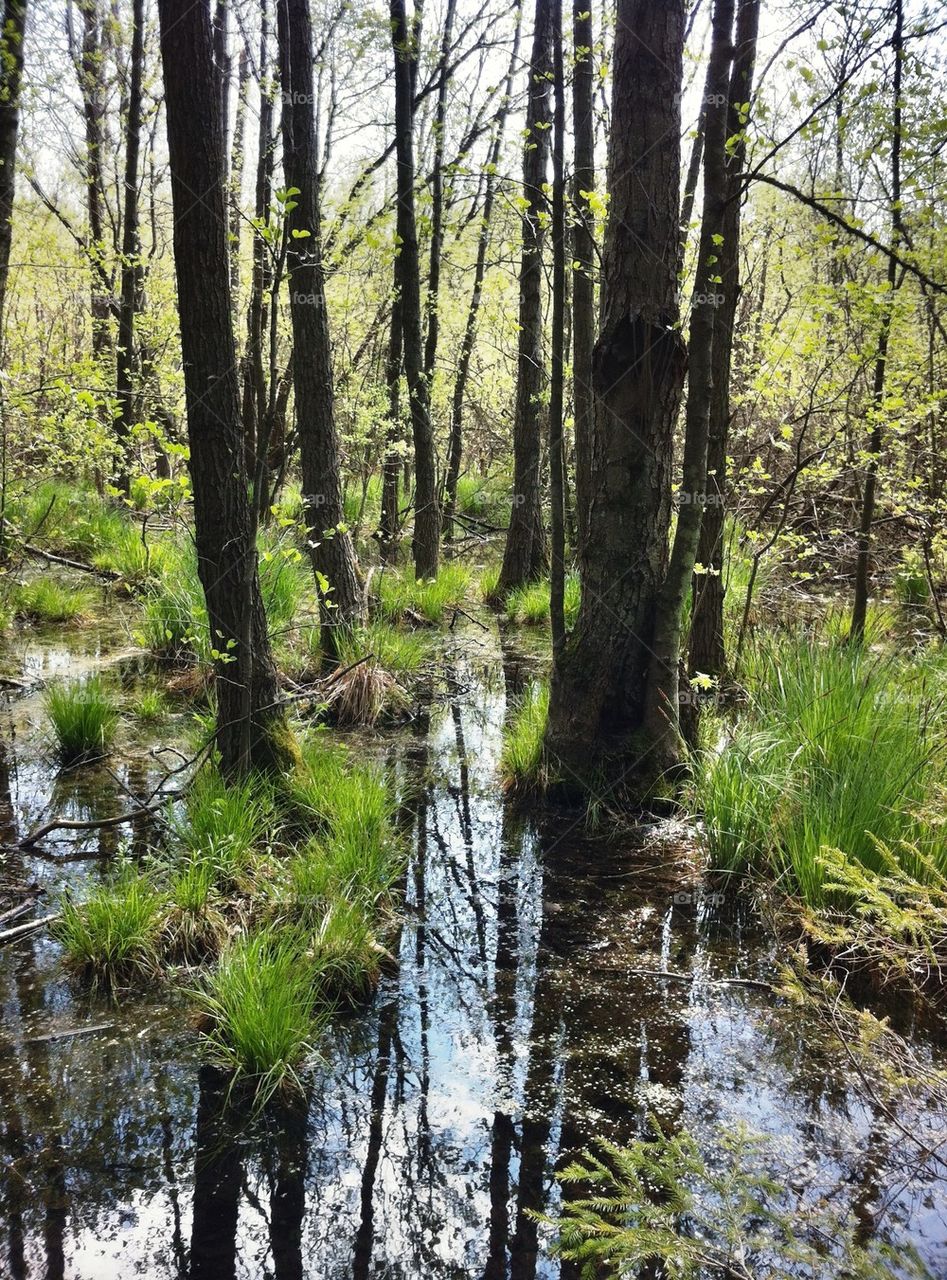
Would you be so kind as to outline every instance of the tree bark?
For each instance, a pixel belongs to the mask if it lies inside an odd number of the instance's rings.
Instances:
[[[408,24],[404,0],[390,0],[390,10],[395,72],[395,123],[397,170],[397,233],[399,241],[395,267],[396,287],[400,296],[403,364],[408,390],[414,449],[414,528],[412,545],[415,573],[419,579],[437,576],[441,529],[433,433],[430,412],[430,391],[424,370],[421,315],[420,266],[414,199],[414,86],[417,60],[416,33]]]
[[[88,254],[102,263],[105,247],[105,199],[103,165],[105,98],[102,31],[98,0],[77,0],[83,26],[81,46],[77,66],[86,142],[86,200],[88,223]],[[98,358],[106,355],[112,346],[109,327],[110,300],[99,272],[93,269],[90,298],[93,354]]]
[[[174,249],[187,410],[198,568],[206,599],[211,638],[216,654],[217,743],[223,772],[228,776],[244,775],[250,768],[283,768],[294,762],[294,749],[281,705],[258,580],[255,537],[245,466],[230,294],[221,102],[213,53],[213,36],[207,0],[159,0],[159,10],[174,221]]]
[[[725,589],[724,574],[726,471],[731,416],[730,387],[736,310],[740,294],[741,175],[744,169],[747,149],[746,136],[753,83],[761,0],[741,0],[737,12],[733,62],[729,90],[727,137],[738,139],[728,150],[726,200],[718,259],[719,291],[724,299],[715,312],[706,497],[696,558],[704,570],[693,579],[692,590],[693,605],[688,665],[692,674],[701,673],[720,679],[726,675],[727,663],[723,614]]]
[[[27,0],[5,0],[2,37],[0,37],[0,336],[1,334],[9,272],[9,265],[12,241],[12,222],[15,187],[15,167],[20,115],[20,97],[23,71],[24,39],[27,16]]]
[[[142,89],[144,50],[144,0],[133,0],[129,95],[127,116],[121,278],[116,379],[118,411],[115,423],[119,452],[116,484],[127,497],[130,490],[130,456],[131,434],[135,418],[134,372],[135,368],[135,319],[141,295],[141,277],[138,198],[140,141],[142,122]]]
[[[644,716],[655,608],[667,568],[674,427],[680,403],[686,356],[678,325],[680,142],[680,97],[683,70],[684,0],[655,5],[649,0],[619,0],[614,51],[614,83],[609,152],[609,215],[603,252],[601,329],[593,359],[594,412],[590,493],[579,495],[590,515],[579,617],[559,659],[554,663],[546,744],[551,768],[566,789],[584,788],[598,780],[646,789],[667,763],[657,758]]]
[[[552,167],[553,172],[551,229],[553,258],[552,281],[552,327],[549,423],[550,490],[550,617],[553,657],[561,653],[565,640],[564,599],[565,571],[565,521],[563,444],[565,321],[566,288],[565,271],[565,188],[564,165],[565,131],[565,95],[562,44],[562,0],[552,0],[554,100],[553,114]]]
[[[290,308],[294,345],[293,373],[297,434],[300,452],[308,544],[319,597],[323,653],[333,659],[336,654],[335,626],[351,626],[364,618],[364,594],[358,576],[351,539],[345,527],[340,477],[339,447],[334,414],[333,374],[321,247],[321,218],[315,121],[312,30],[308,0],[276,0],[282,104],[283,167],[287,189],[298,189],[287,217],[290,237]]]
[[[444,170],[445,134],[447,119],[447,98],[451,77],[449,61],[452,34],[457,0],[448,0],[443,23],[439,59],[439,82],[433,126],[434,146],[431,180],[431,236],[429,254],[428,286],[425,309],[427,325],[424,350],[424,373],[429,389],[432,383],[436,360],[439,332],[439,314],[438,309],[444,216]]]
[[[715,0],[704,110],[704,168],[702,217],[691,311],[688,351],[689,366],[682,479],[678,492],[678,514],[670,561],[664,583],[656,602],[646,709],[647,730],[658,757],[673,762],[679,753],[681,616],[686,593],[693,574],[706,495],[708,443],[713,385],[713,350],[717,305],[722,302],[723,283],[718,270],[727,195],[726,155],[728,103],[735,0]]]
[[[543,219],[547,211],[545,188],[551,124],[552,54],[553,33],[551,0],[536,0],[534,30],[529,69],[529,88],[523,158],[523,198],[528,202],[522,214],[517,380],[513,438],[514,471],[511,513],[497,593],[503,595],[545,574],[548,562],[542,503],[542,440],[544,432],[546,381],[543,348],[543,249],[545,237]]]
[[[587,538],[588,514],[578,495],[590,493],[591,442],[594,399],[592,388],[592,355],[595,341],[593,216],[589,200],[595,184],[593,95],[594,91],[593,35],[592,15],[588,0],[574,0],[573,17],[574,70],[573,75],[573,132],[574,136],[573,223],[572,325],[573,329],[573,393],[578,551],[581,560]]]

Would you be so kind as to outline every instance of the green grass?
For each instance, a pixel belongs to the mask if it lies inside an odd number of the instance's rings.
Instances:
[[[410,615],[430,624],[440,624],[451,610],[463,601],[470,579],[469,569],[456,562],[451,562],[441,566],[435,579],[417,581],[411,568],[400,572],[390,569],[384,570],[379,581],[378,609],[382,617],[391,622],[400,622]]]
[[[144,723],[154,723],[161,720],[168,713],[168,705],[163,693],[158,688],[144,688],[136,692],[133,710],[137,718]]]
[[[515,625],[538,626],[549,624],[550,616],[550,584],[544,580],[516,589],[507,596],[504,607],[507,620]],[[578,616],[581,594],[580,582],[577,574],[568,574],[564,586],[564,616],[567,629],[573,627]],[[494,596],[496,588],[494,583],[493,590]]]
[[[227,932],[227,922],[222,910],[217,889],[218,869],[210,857],[189,853],[182,864],[174,868],[169,881],[167,909],[162,928],[162,945],[165,955],[172,960],[191,964],[198,963],[219,951]]]
[[[196,994],[196,1000],[209,1025],[205,1035],[205,1049],[212,1062],[233,1074],[234,1081],[252,1085],[258,1104],[264,1103],[278,1091],[300,1087],[300,1071],[313,1053],[323,1015],[318,1004],[313,965],[303,940],[293,931],[282,927],[239,937],[223,952],[217,967]]]
[[[486,566],[481,573],[478,584],[480,597],[485,603],[491,604],[497,601],[500,577],[502,568],[501,564],[499,562]]]
[[[524,697],[509,716],[505,727],[500,762],[501,774],[505,785],[512,790],[526,791],[539,787],[543,780],[543,746],[549,707],[549,688],[547,683],[534,682],[529,687]]]
[[[107,753],[113,741],[119,718],[118,710],[112,697],[105,688],[100,677],[94,676],[82,680],[51,685],[44,694],[43,705],[53,727],[59,757],[63,763],[73,764],[101,757]]]
[[[203,591],[197,571],[197,561],[193,546],[186,544],[170,549],[161,575],[147,586],[140,635],[141,642],[155,657],[178,663],[211,661],[206,608]]]
[[[181,552],[175,541],[166,536],[143,536],[139,525],[123,520],[123,525],[103,548],[94,551],[91,557],[92,564],[98,569],[116,574],[130,587],[141,588],[150,582],[176,570]]]
[[[33,581],[16,586],[13,595],[14,612],[17,617],[39,624],[62,624],[81,620],[89,616],[94,607],[95,595],[92,591],[67,585],[53,578],[43,576]]]
[[[255,854],[263,852],[278,836],[279,827],[272,790],[263,779],[252,777],[242,782],[226,783],[214,769],[206,768],[197,775],[188,792],[183,813],[172,817],[173,833],[180,848],[213,868],[215,882],[221,885],[232,885],[249,869]]]
[[[157,944],[163,901],[161,896],[149,880],[130,866],[105,883],[95,887],[84,901],[78,903],[69,896],[64,899],[60,916],[51,930],[63,946],[67,966],[97,984],[109,986],[125,985],[151,977],[157,970]]]
[[[427,637],[418,631],[408,631],[381,620],[376,620],[361,628],[339,632],[339,663],[343,667],[355,662],[366,654],[372,653],[379,666],[394,675],[402,677],[416,673],[430,655],[431,647]]]
[[[849,860],[879,875],[886,867],[880,847],[905,849],[913,845],[940,875],[947,869],[947,832],[928,819],[944,787],[947,752],[939,721],[942,694],[933,671],[835,643],[826,643],[810,634],[758,641],[748,656],[746,679],[751,691],[750,710],[722,750],[703,754],[696,763],[696,798],[703,815],[713,865],[728,872],[760,867],[811,906],[823,905],[826,874],[824,849],[837,849]]]

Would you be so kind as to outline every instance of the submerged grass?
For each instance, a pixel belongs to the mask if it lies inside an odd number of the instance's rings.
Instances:
[[[75,764],[99,758],[107,753],[113,741],[119,718],[118,708],[98,675],[81,680],[51,685],[44,695],[43,705],[53,727],[59,759],[66,764]]]

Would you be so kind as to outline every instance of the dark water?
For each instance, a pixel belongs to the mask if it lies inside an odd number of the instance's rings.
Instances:
[[[643,1133],[650,1113],[706,1136],[742,1120],[772,1138],[800,1198],[825,1196],[863,1229],[918,1247],[934,1275],[947,1274],[945,1190],[913,1146],[874,1109],[840,1063],[824,1060],[807,1017],[751,982],[773,976],[773,957],[732,901],[711,902],[696,889],[687,833],[668,827],[609,842],[588,838],[575,821],[539,826],[503,805],[495,767],[507,700],[523,674],[484,637],[465,640],[410,727],[383,743],[406,797],[403,818],[411,843],[397,975],[385,979],[368,1011],[340,1020],[299,1104],[253,1122],[227,1108],[220,1079],[200,1065],[185,1010],[143,999],[115,1008],[94,1004],[63,982],[55,946],[40,936],[0,949],[0,1157],[0,1274],[17,1277],[341,1280],[348,1277],[517,1279],[565,1275],[528,1210],[556,1208],[556,1163],[597,1134],[623,1140]],[[0,782],[0,820],[7,843],[41,817],[47,807],[118,812],[123,785],[141,793],[157,768],[144,750],[132,750],[117,777],[55,782],[26,699],[8,707]],[[7,856],[0,880],[57,882],[100,873],[114,848],[63,841],[44,848],[72,861]],[[899,1120],[916,1135],[938,1133],[938,1119],[919,1102]],[[41,1039],[54,1031],[104,1023],[106,1029],[83,1037]],[[685,973],[684,983],[629,970]],[[144,848],[148,831],[131,835]]]

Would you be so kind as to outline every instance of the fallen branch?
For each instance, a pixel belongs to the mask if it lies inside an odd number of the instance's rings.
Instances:
[[[121,576],[116,570],[100,569],[91,565],[49,552],[32,544],[23,544],[23,550],[29,554],[43,559],[49,562],[92,574],[111,581],[117,579]]]
[[[0,933],[0,945],[25,937],[51,923],[59,918],[59,913],[52,913],[42,918],[19,925]]]
[[[17,848],[27,849],[39,842],[52,832],[59,830],[71,830],[86,831],[113,828],[152,814],[156,812],[171,800],[178,798],[180,791],[166,792],[157,802],[144,805],[132,811],[106,818],[99,819],[79,820],[61,818],[52,820],[37,828],[19,841]]]
[[[79,1037],[111,1029],[116,1025],[113,1021],[94,1025],[65,1029],[28,1038],[25,1043],[31,1044],[58,1041],[63,1039]]]

